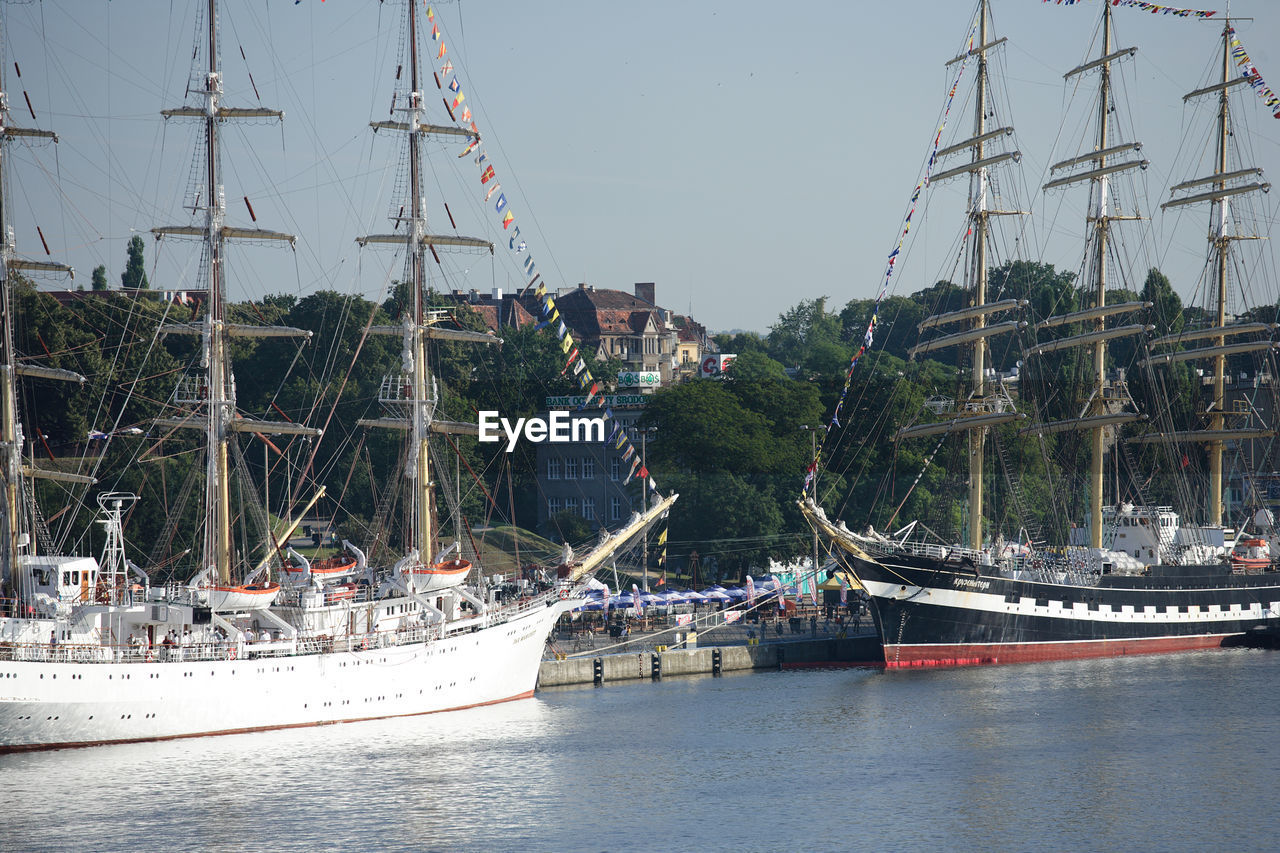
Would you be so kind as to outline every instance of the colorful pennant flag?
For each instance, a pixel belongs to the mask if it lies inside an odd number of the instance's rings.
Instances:
[[[1229,28],[1231,53],[1237,64],[1242,70],[1243,76],[1262,99],[1267,107],[1273,111],[1273,117],[1280,119],[1280,100],[1266,84],[1257,68],[1253,65],[1248,54],[1236,34],[1234,28]]]
[[[817,452],[804,479],[802,491],[807,492],[814,479],[826,438],[832,429],[840,427],[839,416],[852,383],[853,374],[860,359],[870,345],[881,305],[888,292],[888,287],[894,271],[896,260],[904,244],[918,200],[923,190],[927,186],[937,160],[941,137],[947,123],[961,79],[971,59],[981,16],[981,11],[972,24],[966,40],[965,58],[960,62],[947,95],[942,118],[935,135],[922,178],[912,193],[903,227],[896,246],[889,254],[881,288],[876,298],[864,338],[864,344],[854,353],[847,370],[844,386],[834,408],[830,423],[826,427]]]
[[[567,357],[564,375],[571,367],[580,387],[586,392],[585,401],[578,409],[585,408],[595,402],[604,410],[605,419],[613,419],[613,412],[604,405],[603,392],[587,366],[587,362],[556,307],[555,300],[540,279],[534,259],[528,252],[528,242],[519,238],[520,230],[485,150],[480,148],[481,136],[469,105],[463,106],[467,99],[461,88],[461,81],[455,76],[453,62],[445,59],[448,52],[441,27],[436,23],[433,8],[427,6],[427,17],[432,23],[432,39],[439,42],[436,60],[443,60],[438,74],[449,80],[447,88],[456,95],[451,104],[447,98],[442,102],[453,120],[469,127],[473,135],[459,157],[476,152],[474,161],[481,170],[481,184],[486,187],[484,201],[495,200],[495,212],[501,215],[502,227],[509,232],[508,248],[517,255],[523,255],[521,265],[530,279],[525,292],[536,286],[535,297],[542,301],[541,315],[543,319],[535,324],[534,329],[552,328],[557,330],[562,351]],[[617,438],[616,448],[626,447],[631,466],[626,482],[634,477],[640,462],[623,429],[616,422],[606,444]],[[642,469],[642,476],[656,493],[657,486],[646,469]],[[443,88],[439,75],[435,80],[438,87]],[[454,111],[461,107],[460,114]]]
[[[1132,7],[1155,14],[1170,15],[1180,17],[1194,17],[1206,19],[1215,16],[1217,11],[1206,11],[1165,6],[1140,0],[1107,0],[1112,6],[1127,7]],[[1080,0],[1043,0],[1044,3],[1053,2],[1057,5],[1073,5]]]

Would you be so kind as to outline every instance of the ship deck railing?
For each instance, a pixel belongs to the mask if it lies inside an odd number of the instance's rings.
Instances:
[[[900,553],[940,560],[969,558],[977,565],[990,563],[990,555],[983,551],[953,546],[947,546],[917,541],[899,541],[886,538],[868,538],[863,541],[874,549],[884,554]]]
[[[469,632],[475,628],[503,622],[534,610],[544,609],[557,595],[552,592],[535,595],[492,608],[487,616],[444,623],[439,622],[405,625],[387,630],[329,635],[306,635],[293,639],[273,635],[272,639],[240,642],[232,640],[173,645],[134,643],[38,643],[0,642],[0,661],[67,663],[87,664],[114,663],[200,662],[350,652],[427,642]]]

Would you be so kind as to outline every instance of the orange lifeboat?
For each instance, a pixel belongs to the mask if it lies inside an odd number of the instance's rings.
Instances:
[[[222,611],[253,610],[266,608],[273,604],[281,589],[280,583],[272,581],[268,582],[230,586],[213,586],[208,589],[211,610]]]
[[[345,553],[323,560],[315,561],[310,564],[310,572],[313,577],[324,579],[343,577],[355,571],[358,564],[354,556]],[[302,578],[305,574],[307,569],[303,566],[296,566],[290,563],[286,563],[283,568],[291,578]]]
[[[1242,539],[1234,546],[1230,559],[1233,570],[1240,572],[1256,572],[1267,568],[1271,562],[1270,548],[1267,540],[1259,538]]]
[[[325,588],[326,603],[332,604],[341,601],[350,600],[354,598],[358,588],[357,584],[351,582],[330,586]]]

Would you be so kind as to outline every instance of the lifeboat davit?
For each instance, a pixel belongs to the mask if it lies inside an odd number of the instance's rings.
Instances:
[[[471,568],[471,562],[461,559],[456,559],[451,561],[427,565],[416,565],[406,569],[406,574],[410,578],[415,592],[424,593],[447,589],[457,586],[464,582]]]
[[[262,583],[247,584],[232,586],[213,586],[208,589],[209,600],[211,609],[217,611],[234,611],[263,609],[272,605],[282,589],[280,584],[273,581]]]
[[[1256,572],[1266,569],[1271,563],[1270,549],[1267,540],[1259,538],[1250,538],[1239,541],[1233,549],[1230,559],[1232,570],[1246,572]]]

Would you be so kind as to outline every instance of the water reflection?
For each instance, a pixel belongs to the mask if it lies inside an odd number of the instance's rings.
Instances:
[[[455,713],[310,729],[0,757],[10,792],[3,847],[50,850],[441,849],[609,850],[732,849],[737,850],[935,848],[1100,849],[1252,846],[1279,828],[1269,800],[1279,714],[1267,690],[1280,674],[1280,655],[1239,650],[1160,657],[931,671],[838,670],[727,675],[542,691],[535,699]]]

